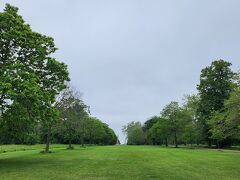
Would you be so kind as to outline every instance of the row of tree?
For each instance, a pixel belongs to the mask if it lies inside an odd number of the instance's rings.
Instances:
[[[70,149],[72,142],[84,145],[84,144],[94,144],[111,145],[115,145],[118,141],[117,137],[112,129],[108,127],[108,125],[102,122],[98,119],[94,117],[89,116],[89,107],[84,104],[80,97],[78,92],[73,90],[73,88],[67,88],[60,94],[59,99],[56,103],[56,107],[60,113],[60,120],[55,124],[54,129],[54,138],[55,142],[60,143],[68,143]]]
[[[70,145],[72,141],[77,142],[86,140],[90,143],[113,144],[117,141],[114,132],[105,124],[95,118],[90,117],[86,106],[79,97],[71,90],[66,86],[70,80],[67,65],[59,61],[51,56],[57,49],[52,38],[33,31],[18,13],[18,8],[12,6],[7,4],[3,12],[0,13],[0,106],[0,143],[29,143],[38,142],[37,139],[41,140],[44,136],[46,144],[45,152],[49,152],[50,141],[53,134],[57,142],[65,142],[67,139]]]
[[[24,134],[24,135],[16,131],[11,133],[16,133],[22,136],[9,136],[8,134],[9,132],[7,128],[0,128],[0,144],[30,144],[45,143],[47,138],[51,138],[53,143],[58,143],[69,144],[69,149],[73,148],[72,147],[72,143],[85,145],[84,144],[114,145],[118,142],[117,137],[113,130],[106,124],[94,117],[91,117],[89,113],[89,107],[84,104],[80,97],[78,92],[67,86],[60,94],[55,103],[55,107],[58,112],[57,118],[51,127],[51,137],[49,137],[48,128],[40,121],[28,128],[28,133]]]
[[[174,144],[177,148],[179,144],[206,144],[210,146],[214,144],[219,148],[236,144],[240,144],[240,74],[232,71],[230,67],[232,64],[223,60],[213,61],[212,64],[201,71],[200,83],[197,87],[198,91],[198,95],[185,96],[183,104],[181,105],[177,102],[171,102],[163,108],[159,116],[155,116],[146,121],[142,126],[140,122],[132,122],[123,127],[123,131],[126,135],[127,139],[127,144],[135,145],[146,144],[159,145],[164,144],[168,147],[168,144]]]

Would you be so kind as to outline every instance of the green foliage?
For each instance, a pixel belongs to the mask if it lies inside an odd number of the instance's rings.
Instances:
[[[187,111],[186,111],[179,106],[177,102],[172,102],[165,106],[165,107],[161,113],[161,116],[168,121],[169,132],[170,132],[174,140],[175,146],[178,147],[178,141],[181,137],[183,133],[185,125],[189,122],[191,122],[191,118]]]
[[[18,13],[18,8],[12,6],[7,4],[4,12],[0,13],[0,59],[0,103],[2,123],[0,126],[6,132],[5,136],[14,141],[12,142],[18,141],[23,138],[26,134],[31,134],[35,123],[41,121],[50,128],[56,119],[58,114],[56,110],[52,105],[55,101],[55,97],[61,90],[65,88],[65,81],[69,80],[68,75],[67,66],[63,63],[59,62],[50,55],[56,51],[56,49],[53,38],[42,35],[31,30],[30,26],[24,22],[23,18]]]
[[[127,143],[129,145],[140,145],[144,143],[144,134],[141,123],[139,122],[133,122],[135,121],[128,123],[128,125],[124,126],[123,126],[122,130],[125,135],[126,135]]]
[[[217,141],[217,145],[219,149],[219,142],[220,142],[227,138],[226,136],[227,128],[225,119],[226,117],[225,118],[225,113],[222,113],[216,112],[212,115],[211,119],[208,120],[208,125],[209,123],[211,136],[210,138],[215,140]]]
[[[219,61],[214,61],[210,66],[203,69],[201,73],[200,79],[200,83],[197,88],[199,91],[200,96],[200,100],[198,109],[199,121],[201,121],[203,134],[205,135],[205,139],[209,139],[211,136],[210,129],[208,121],[211,117],[216,111],[222,111],[224,107],[224,101],[229,98],[230,94],[232,91],[234,74],[230,68],[231,65],[232,64],[223,60],[217,60]]]
[[[162,109],[160,116],[154,116],[147,120],[142,127],[143,134],[141,132],[141,124],[138,123],[137,125],[133,122],[123,127],[123,131],[127,136],[128,144],[148,144],[158,145],[165,144],[167,147],[169,143],[178,147],[178,144],[207,144],[210,145],[214,142],[220,147],[229,146],[235,143],[239,143],[240,137],[240,77],[240,73],[235,73],[230,69],[231,63],[223,60],[216,61],[213,61],[211,65],[202,70],[200,78],[200,83],[197,87],[199,94],[195,95],[188,95],[184,97],[182,106],[180,106],[178,102],[171,102]],[[139,133],[133,133],[135,126]],[[143,138],[143,140],[136,142],[139,137]]]
[[[231,94],[229,99],[225,101],[225,107],[227,115],[226,119],[226,123],[229,128],[229,130],[227,134],[230,138],[239,140],[240,138],[240,86],[234,89],[234,90]]]
[[[56,126],[53,127],[53,137],[54,143],[69,143],[69,139],[71,141],[70,143],[78,144],[82,144],[82,145],[86,144],[109,145],[114,145],[116,144],[118,140],[116,135],[112,129],[108,127],[108,125],[102,122],[98,119],[94,117],[86,116],[81,116],[74,120],[75,121],[69,120],[63,121],[59,121]],[[46,136],[46,129],[41,133]]]
[[[86,109],[87,107],[79,97],[78,98],[77,92],[74,92],[72,88],[68,87],[68,88],[64,90],[61,94],[58,103],[57,101],[55,107],[57,108],[60,113],[60,120],[58,124],[57,123],[58,130],[63,137],[63,138],[67,140],[69,144],[69,149],[73,148],[72,147],[72,142],[76,137],[78,135],[81,124],[81,120],[82,122],[86,116],[88,116]]]
[[[198,120],[198,113],[197,111],[199,106],[200,98],[198,95],[187,95],[186,97],[185,95],[183,106],[184,111],[188,114],[189,118],[185,125],[183,135],[183,139],[186,144],[188,143],[192,144],[193,143],[199,144],[202,140],[201,125],[199,121]]]
[[[159,117],[158,116],[154,116],[152,117],[144,123],[143,128],[143,129],[145,132],[152,128],[152,126],[158,122],[159,121]]]
[[[217,140],[219,147],[219,142],[223,142],[223,140],[239,140],[240,138],[240,113],[239,109],[240,105],[240,88],[236,87],[232,93],[230,94],[230,98],[225,101],[224,107],[224,111],[220,112],[216,112],[212,117],[209,122],[210,126],[210,131],[212,134],[211,138]]]
[[[222,109],[224,105],[224,101],[229,98],[229,96],[232,90],[232,86],[234,74],[230,68],[231,65],[232,64],[223,60],[218,60],[220,61],[216,61],[212,62],[211,66],[207,67],[203,69],[200,78],[200,83],[198,86],[199,93],[200,95],[199,112],[201,116],[207,117],[211,116],[212,112],[214,111],[218,111]]]
[[[162,118],[158,117],[158,119],[156,123],[152,126],[148,132],[147,136],[148,140],[149,143],[150,141],[150,144],[157,145],[162,145],[163,143],[167,146],[168,146],[168,142],[171,136],[170,125],[167,119]]]
[[[81,126],[84,128],[84,139],[85,143],[90,144],[109,145],[115,145],[117,142],[117,137],[112,129],[108,127],[108,125],[102,122],[98,119],[94,117],[89,117],[85,119],[85,126]]]

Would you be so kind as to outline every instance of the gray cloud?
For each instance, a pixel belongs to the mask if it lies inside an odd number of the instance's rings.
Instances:
[[[240,48],[240,14],[239,10],[240,2],[236,0],[205,0],[199,1],[185,0],[181,1],[177,0],[164,1],[150,0],[124,0],[120,1],[108,0],[88,0],[82,1],[70,0],[9,1],[1,0],[0,5],[2,10],[6,2],[19,6],[21,14],[34,30],[53,37],[59,50],[55,55],[60,60],[68,64],[73,84],[84,94],[83,98],[87,104],[91,106],[92,114],[100,118],[111,126],[123,141],[120,127],[130,121],[144,121],[149,117],[159,113],[162,107],[172,100],[181,101],[183,94],[196,93],[196,85],[199,81],[200,69],[210,64],[212,60],[221,58],[232,62],[234,71],[239,69]]]

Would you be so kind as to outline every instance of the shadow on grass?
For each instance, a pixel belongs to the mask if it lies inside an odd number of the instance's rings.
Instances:
[[[45,159],[37,158],[32,159],[26,158],[28,159],[22,158],[10,157],[12,158],[0,159],[0,170],[5,170],[3,169],[10,170],[10,169],[12,170],[16,169],[29,167],[33,168],[39,165],[45,164],[49,163],[49,159]]]

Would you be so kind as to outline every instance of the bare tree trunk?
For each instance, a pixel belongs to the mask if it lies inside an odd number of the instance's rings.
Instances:
[[[47,138],[45,150],[45,153],[49,153],[49,149],[51,138],[51,126],[49,125],[48,129]]]

